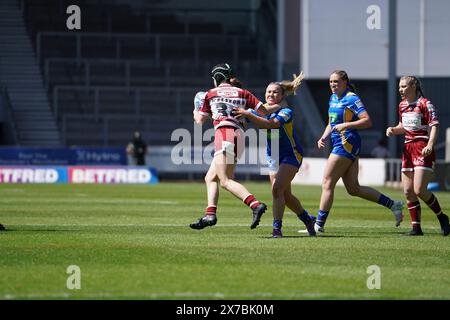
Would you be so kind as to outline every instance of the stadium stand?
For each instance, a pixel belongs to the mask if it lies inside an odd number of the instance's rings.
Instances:
[[[232,65],[241,81],[260,98],[264,99],[264,89],[269,82],[277,79],[275,51],[276,45],[276,3],[272,0],[261,0],[257,9],[244,2],[235,1],[223,11],[224,2],[212,3],[205,8],[200,0],[190,2],[189,6],[179,1],[131,1],[79,0],[75,2],[82,9],[82,29],[78,31],[66,30],[67,9],[74,1],[64,0],[5,0],[0,2],[0,40],[4,46],[0,55],[0,82],[6,86],[11,106],[11,117],[16,126],[17,145],[55,146],[59,145],[122,146],[128,141],[131,131],[140,130],[151,145],[168,145],[173,129],[183,127],[192,131],[191,107],[194,93],[212,86],[209,74],[211,66],[227,60]],[[305,87],[291,101],[298,116],[298,128],[307,156],[324,156],[317,153],[315,142],[322,129],[329,95],[326,79],[305,81]],[[361,133],[366,141],[362,156],[368,155],[387,125],[386,80],[369,81],[354,79],[374,121],[374,127]],[[425,85],[433,102],[440,107],[441,122],[448,123],[449,116],[446,111],[447,99],[438,86],[448,87],[448,83],[441,79],[424,79]],[[289,77],[297,67],[289,65],[283,72],[284,77]]]
[[[126,143],[132,131],[140,130],[150,145],[168,145],[173,130],[182,127],[192,130],[192,98],[196,92],[213,86],[209,75],[211,66],[224,61],[231,63],[242,82],[262,99],[266,85],[273,77],[273,71],[267,64],[255,33],[246,27],[247,20],[241,17],[254,13],[248,7],[227,12],[229,19],[242,20],[243,24],[235,23],[233,29],[224,24],[201,19],[202,16],[218,14],[219,10],[210,9],[206,10],[169,9],[136,8],[126,4],[108,4],[100,0],[76,1],[82,10],[82,32],[68,32],[66,28],[67,15],[64,10],[71,2],[62,0],[25,0],[23,4],[27,27],[34,45],[52,107],[53,113],[61,133],[63,145],[108,146],[120,146]]]
[[[0,44],[1,42],[0,80],[8,89],[8,95],[12,108],[12,117],[16,124],[17,130],[18,144],[26,146],[59,146],[61,142],[58,129],[52,114],[42,78],[32,45],[27,33],[22,13],[17,1],[9,0],[0,1]]]

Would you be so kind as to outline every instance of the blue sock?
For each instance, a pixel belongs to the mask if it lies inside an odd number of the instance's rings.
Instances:
[[[327,218],[329,214],[329,211],[325,211],[319,210],[318,212],[317,221],[316,219],[316,224],[322,227],[324,226]]]
[[[394,201],[387,197],[383,194],[381,194],[379,200],[378,198],[378,203],[390,209],[392,206],[394,202]]]
[[[282,227],[282,220],[278,220],[274,219],[273,224],[273,228],[276,229],[281,229]]]
[[[299,219],[306,225],[307,225],[311,222],[312,218],[310,217],[308,211],[304,209],[302,213],[299,215],[298,216]]]

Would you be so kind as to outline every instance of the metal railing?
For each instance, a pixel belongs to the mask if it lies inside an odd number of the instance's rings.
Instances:
[[[401,186],[401,173],[402,161],[401,159],[389,158],[390,159],[385,159],[386,163],[386,186],[393,187],[397,187],[397,188]]]
[[[402,175],[401,168],[402,170],[402,160],[390,158],[391,159],[386,159],[386,180],[385,184],[387,187],[391,187],[399,189],[403,187],[401,179]],[[450,170],[444,168],[450,168],[449,163],[444,160],[436,160],[435,170],[432,182],[441,181],[441,187],[445,190],[449,190],[450,186],[448,182]]]
[[[55,86],[53,89],[53,114],[57,120],[60,112],[60,99],[59,95],[63,91],[79,92],[85,94],[93,94],[93,110],[83,110],[93,115],[97,120],[101,115],[101,98],[103,94],[122,92],[131,95],[134,109],[132,111],[128,109],[129,112],[133,112],[135,116],[140,116],[142,113],[142,103],[141,98],[143,93],[164,93],[168,103],[169,102],[173,102],[175,107],[171,113],[172,117],[180,118],[182,114],[186,114],[186,110],[192,111],[192,103],[187,106],[182,104],[182,96],[185,95],[187,99],[192,99],[195,93],[206,88],[196,88],[192,87],[180,88],[171,88],[167,87],[163,88],[134,87],[100,86],[93,86],[89,87],[83,86]],[[265,88],[256,88],[255,92],[264,92]],[[124,114],[126,111],[126,106],[124,106]]]
[[[144,76],[147,79],[155,78],[163,82],[165,86],[170,87],[174,80],[181,77],[186,79],[186,74],[180,75],[180,70],[187,67],[194,67],[198,73],[208,75],[212,66],[209,62],[202,62],[197,66],[187,66],[183,63],[179,64],[175,62],[163,62],[159,64],[149,61],[130,59],[82,59],[78,61],[73,58],[47,58],[44,64],[44,75],[46,88],[48,92],[50,86],[52,69],[56,65],[61,64],[65,66],[73,64],[82,69],[83,77],[78,85],[91,86],[94,72],[92,69],[101,66],[105,66],[113,68],[121,67],[121,73],[118,78],[116,73],[113,78],[120,81],[121,85],[127,88],[131,86],[132,81],[139,77],[132,73],[139,68],[162,68],[162,76],[149,74]],[[252,75],[252,69],[249,63],[244,62],[233,66],[234,69],[239,71],[239,79],[245,83],[249,83]],[[178,71],[178,77],[174,74]],[[138,73],[142,73],[141,69]]]
[[[257,14],[257,10],[253,9],[233,9],[227,8],[226,10],[210,9],[169,9],[159,9],[151,8],[151,11],[144,10],[140,10],[137,12],[145,17],[146,32],[148,33],[152,32],[151,25],[153,19],[159,16],[166,16],[171,14],[176,17],[178,21],[180,21],[183,26],[184,34],[190,34],[192,28],[192,24],[195,23],[195,18],[200,16],[204,19],[209,16],[218,16],[223,18],[224,16],[231,17],[236,21],[240,15],[241,21],[251,21],[255,26],[252,28],[256,28],[255,17]],[[222,34],[228,34],[229,28],[226,24],[222,24]],[[110,22],[112,25],[112,18],[108,15]],[[216,19],[210,19],[216,21]]]
[[[148,118],[135,115],[117,115],[105,114],[101,116],[101,121],[97,121],[100,119],[95,116],[90,116],[74,114],[66,114],[62,116],[61,128],[61,132],[62,138],[64,145],[67,145],[68,139],[68,123],[74,120],[90,121],[94,121],[96,126],[99,127],[101,133],[102,132],[101,138],[103,146],[109,146],[112,139],[112,134],[115,130],[114,126],[109,125],[113,121],[129,121],[140,124],[139,128],[141,131],[150,132],[150,121]],[[127,132],[127,137],[131,133]]]

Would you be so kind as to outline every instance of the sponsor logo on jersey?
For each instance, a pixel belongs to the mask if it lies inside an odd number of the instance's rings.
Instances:
[[[427,104],[427,108],[430,115],[430,122],[434,122],[438,121],[437,117],[437,113],[435,108],[432,104],[428,102]]]
[[[333,112],[331,112],[330,111],[329,116],[330,123],[334,123],[337,122],[338,114]]]
[[[333,108],[340,108],[344,107],[341,102],[337,103],[330,103],[330,107]]]
[[[231,90],[221,89],[217,90],[217,96],[234,97],[238,97],[239,95],[238,91],[236,90]]]
[[[421,114],[415,113],[404,113],[402,117],[402,123],[404,127],[408,130],[419,130],[421,126],[422,121],[422,117]]]
[[[233,99],[226,97],[215,97],[211,99],[210,102],[211,105],[221,103],[229,104],[238,107],[245,107],[247,100],[243,98],[237,98]]]
[[[278,115],[286,121],[288,121],[290,119],[290,115],[288,113],[284,112],[279,112]]]
[[[415,166],[422,166],[426,163],[425,162],[423,157],[418,157],[414,159],[413,162]]]

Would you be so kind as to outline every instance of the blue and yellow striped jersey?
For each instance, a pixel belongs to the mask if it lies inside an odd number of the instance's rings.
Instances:
[[[346,122],[350,122],[358,120],[361,113],[366,112],[366,110],[362,102],[358,96],[354,93],[348,90],[347,90],[339,100],[338,96],[336,94],[332,94],[330,98],[328,116],[329,114],[329,123],[332,129],[338,124]],[[332,130],[331,137],[333,144],[334,145],[340,141],[344,144],[346,139],[351,136],[359,136],[357,129],[347,129],[343,132],[339,132]]]
[[[276,131],[272,130],[269,130],[268,142],[267,147],[267,153],[270,158],[272,153],[271,148],[271,140],[278,138],[279,140],[279,154],[280,158],[287,157],[295,157],[300,164],[303,156],[303,150],[299,140],[296,135],[293,124],[293,111],[289,108],[283,108],[271,114],[267,119],[271,119],[275,118],[279,121],[281,125],[278,131],[278,137],[274,136]]]

